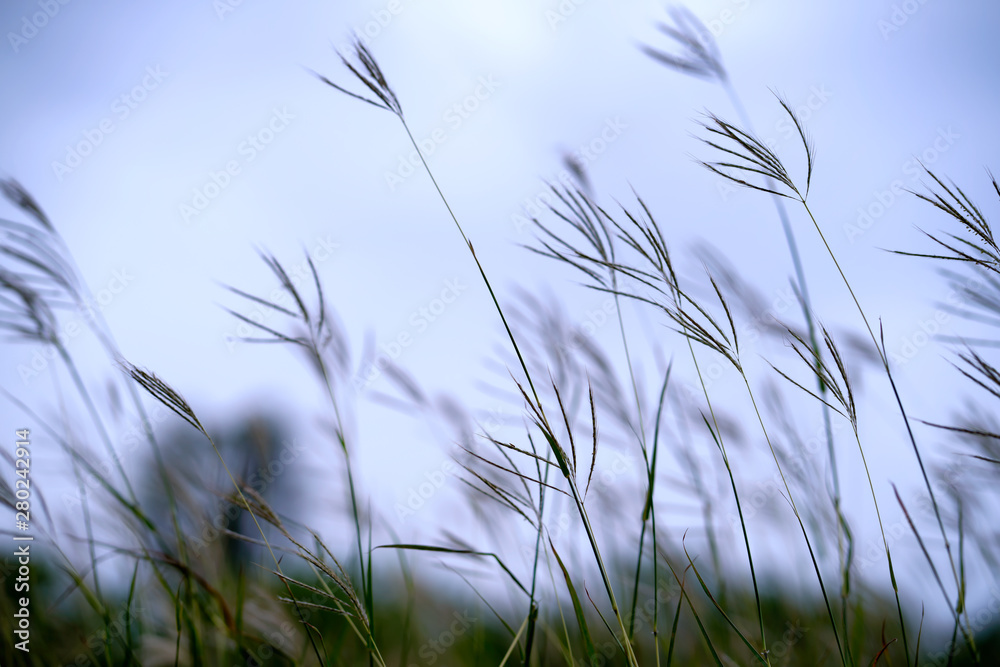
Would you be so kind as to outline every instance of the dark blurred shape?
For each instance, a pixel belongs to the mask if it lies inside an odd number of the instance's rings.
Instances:
[[[681,6],[670,6],[667,11],[670,15],[673,25],[662,23],[657,25],[658,29],[673,41],[677,52],[670,52],[647,46],[641,47],[645,53],[659,62],[680,72],[701,78],[725,81],[727,76],[717,45],[710,31],[688,8]]]
[[[258,547],[237,536],[259,541],[260,534],[247,512],[231,502],[232,485],[217,457],[202,435],[187,428],[182,428],[164,437],[161,442],[169,478],[177,504],[178,523],[193,561],[200,561],[207,569],[219,565],[231,570],[259,560]],[[220,452],[240,484],[256,492],[280,513],[295,514],[301,486],[301,470],[295,470],[304,448],[290,436],[277,418],[256,413],[242,421],[232,422],[220,429],[209,429]],[[164,535],[175,535],[161,477],[150,464],[140,500]]]

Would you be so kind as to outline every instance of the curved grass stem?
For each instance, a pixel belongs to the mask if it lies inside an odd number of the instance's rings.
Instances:
[[[419,145],[402,115],[396,114],[405,130],[437,192],[472,255],[502,322],[540,413],[544,418],[544,410],[522,353],[493,288],[471,242],[462,227],[448,200],[433,174]],[[599,568],[607,594],[622,635],[622,643],[630,665],[638,666],[631,642],[607,572],[585,506],[574,479],[570,476],[566,475],[573,499],[584,526],[590,544]]]
[[[833,611],[813,547],[798,509],[789,485],[784,475],[780,462],[769,435],[747,377],[741,370],[740,374],[744,381],[749,396],[762,431],[778,470],[779,475],[788,495],[788,500],[806,543],[822,593],[841,660],[845,667],[849,667],[853,662],[849,644],[841,641]],[[846,626],[843,631],[847,632]]]
[[[749,565],[754,593],[762,649],[761,654],[765,657],[765,661],[770,665],[770,655],[767,646],[759,588],[747,528],[735,479],[725,447],[724,440],[706,384],[695,354],[691,339],[687,337],[687,344],[695,367],[699,382],[706,400],[713,426],[710,431],[721,453],[735,500]]]
[[[958,592],[960,600],[956,605],[958,609],[962,608],[961,600],[963,588],[962,582],[953,556],[950,542],[936,497],[919,448],[885,353],[884,342],[875,336],[874,331],[849,281],[844,273],[823,232],[806,201],[802,197],[801,202],[851,296],[870,336],[892,387],[894,397],[903,419],[907,434],[919,466],[925,487],[928,492]],[[975,640],[964,626],[963,633],[968,644],[975,654]],[[905,625],[901,616],[900,620],[904,641],[904,646],[907,650],[907,660],[909,660],[908,647],[906,642]],[[900,606],[897,592],[897,606]],[[893,585],[895,590],[895,581],[893,576]]]

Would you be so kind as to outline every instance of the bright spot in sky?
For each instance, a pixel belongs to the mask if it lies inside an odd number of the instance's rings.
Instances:
[[[545,46],[549,30],[544,13],[537,3],[526,0],[519,0],[503,2],[479,2],[471,3],[464,0],[450,0],[448,12],[458,35],[464,35],[467,41],[502,55],[509,60],[513,56],[518,59],[517,64],[529,64],[537,58]]]

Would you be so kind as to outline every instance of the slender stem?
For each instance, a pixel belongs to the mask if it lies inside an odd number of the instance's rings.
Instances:
[[[91,561],[91,569],[94,581],[94,589],[96,600],[101,606],[101,614],[106,626],[110,628],[110,616],[103,600],[98,569],[98,563],[96,555],[96,544],[93,534],[92,520],[84,484],[78,468],[74,465],[74,471],[80,492],[82,510],[84,517],[84,523],[87,536],[88,551]],[[104,661],[110,666],[111,653],[110,634],[106,634],[104,648]]]
[[[640,580],[641,566],[643,554],[645,535],[647,528],[647,522],[643,521],[641,527],[635,575],[633,582],[631,611],[630,609],[628,635],[631,639],[634,635],[634,625],[637,606],[639,584]],[[647,462],[647,471],[648,469],[648,460]]]
[[[401,115],[398,116],[404,128],[439,196],[471,252],[504,326],[528,383],[536,403],[544,418],[544,410],[528,369],[512,330],[509,325],[490,282],[476,254],[473,246],[464,231],[448,201],[438,183],[408,125]],[[600,551],[581,496],[574,480],[567,475],[567,480],[594,554],[615,615],[619,624],[625,649],[630,665],[638,666],[634,652],[624,624],[623,618],[614,595],[612,586],[601,556]]]
[[[331,403],[336,421],[336,431],[338,442],[342,449],[345,460],[346,475],[348,481],[350,501],[355,522],[356,544],[358,552],[360,571],[363,590],[366,585],[364,554],[360,523],[360,514],[358,506],[355,486],[349,452],[347,445],[342,418],[332,385],[332,381],[330,377],[325,363],[314,339],[311,350],[320,372],[327,395]]]
[[[851,296],[863,320],[890,380],[898,406],[901,412],[927,489],[929,493],[955,579],[957,585],[959,585],[959,578],[952,555],[950,544],[937,501],[919,450],[916,445],[915,438],[903,405],[892,376],[888,361],[883,348],[879,343],[867,318],[851,286],[808,205],[803,198],[801,202],[810,218]]]
[[[790,254],[795,274],[795,280],[812,350],[817,360],[822,359],[822,351],[819,342],[811,303],[811,299],[798,246],[783,197],[772,193],[771,198],[779,218]],[[846,517],[843,513],[841,505],[841,488],[831,423],[830,409],[826,402],[827,388],[822,378],[817,375],[816,379],[819,396],[824,399],[821,405],[833,486],[833,504],[837,518],[838,557],[845,582],[848,580],[850,563],[846,561],[843,547],[844,533],[848,531]],[[744,126],[753,134],[753,125],[740,97],[727,77],[722,77],[721,84],[730,100]],[[764,176],[765,185],[770,190],[774,190],[776,186],[772,178]],[[844,600],[844,609],[846,615],[846,600]]]
[[[784,198],[772,194],[771,198],[774,204],[781,223],[794,268],[798,289],[801,296],[803,313],[808,329],[809,337],[815,354],[819,357],[820,350],[814,320],[812,314],[811,302],[802,262],[797,243],[787,210],[784,203]],[[728,79],[722,79],[722,85],[742,122],[749,131],[753,134],[753,126],[739,96]],[[774,190],[773,181],[770,177],[765,177],[766,186],[770,189]],[[834,465],[835,488],[839,489],[839,479]],[[821,391],[826,392],[822,380],[818,380]]]
[[[650,505],[650,517],[652,525],[653,563],[653,591],[654,607],[653,630],[653,642],[657,666],[660,665],[658,630],[658,616],[659,600],[658,573],[657,546],[655,510],[654,504]]]
[[[870,472],[859,436],[855,429],[855,437],[857,442],[868,481],[884,546],[886,552],[891,584],[894,592],[901,629],[902,638],[907,664],[909,664],[909,655],[908,642],[905,623],[900,600],[898,587],[891,559],[891,555],[882,520]]]
[[[619,329],[636,407],[638,424],[636,434],[640,441],[640,445],[645,455],[647,444],[641,402],[636,378],[626,334],[621,309],[620,298],[617,287],[617,281],[615,269],[611,268],[613,296],[616,310]]]
[[[642,405],[623,320],[620,298],[617,286],[617,273],[614,267],[614,257],[612,249],[611,254],[612,262],[610,271],[613,294],[619,329],[637,412],[637,425],[634,430],[639,442],[640,447],[648,469],[650,465],[645,427],[642,410]],[[640,535],[634,581],[628,633],[629,640],[634,635],[634,625],[642,563],[644,542],[647,524],[643,519]],[[655,541],[655,519],[653,523],[654,535],[654,600],[657,583],[656,576]],[[647,483],[650,509],[653,503],[651,497],[654,480],[651,475]],[[655,450],[652,464],[655,469]]]
[[[725,447],[723,435],[699,365],[696,357],[691,339],[686,336],[688,346],[709,410],[717,437],[717,441],[731,485],[735,500],[749,564],[754,591],[762,648],[762,652],[768,665],[770,665],[770,660],[763,620],[763,614],[758,585],[745,519],[742,511],[742,507],[734,476]]]
[[[938,503],[904,406],[884,350],[884,346],[880,344],[851,286],[806,201],[801,199],[802,204],[819,235],[851,296],[860,315],[868,331],[888,377],[910,441],[921,472],[924,483],[929,495],[959,595],[962,595],[961,579],[958,573],[948,537]],[[970,646],[974,649],[976,643],[963,627],[963,633]],[[967,622],[969,616],[966,610]]]
[[[655,482],[657,456],[659,447],[660,419],[668,385],[671,369],[668,365],[658,404],[657,416],[654,426],[652,459],[649,471],[649,508],[652,537],[653,583],[653,642],[657,666],[660,662],[659,656],[658,627],[659,589],[657,549],[657,526],[655,514],[655,504],[653,496],[653,486]]]
[[[115,466],[123,480],[133,503],[137,504],[136,496],[113,445],[99,413],[84,383],[72,358],[62,343],[57,341],[54,345],[65,365],[78,392],[82,399]]]
[[[623,642],[629,662],[629,664],[639,666],[633,651],[632,645],[624,624],[624,620],[618,606],[611,583],[601,556],[594,532],[591,526],[584,504],[574,480],[570,477],[568,481],[575,503],[577,507],[593,552],[595,556],[611,605],[623,637]]]
[[[67,263],[75,274],[80,291],[70,290],[80,313],[87,321],[89,328],[104,348],[109,357],[116,361],[121,358],[120,351],[102,310],[93,307],[94,301],[93,294],[86,282],[79,279],[80,272],[68,245],[58,231],[54,227],[50,231],[54,240],[61,246]],[[186,567],[188,563],[187,549],[178,516],[176,498],[167,471],[160,447],[155,437],[152,426],[135,385],[126,381],[127,390],[138,413],[146,436],[152,448],[157,469],[166,497],[172,525],[177,543],[179,561]],[[138,501],[133,496],[133,501],[138,508]],[[165,550],[167,544],[162,540]],[[159,537],[158,530],[153,531]]]
[[[800,199],[805,210],[809,216],[818,234],[851,296],[857,309],[860,314],[883,364],[888,368],[888,363],[883,351],[879,344],[871,326],[850,284],[828,242],[804,198]]]
[[[544,509],[545,511],[545,490],[552,467],[546,464],[544,474],[541,468],[541,461],[536,458],[535,463],[539,482],[539,503],[537,513],[538,528],[533,563],[531,587],[529,597],[529,615],[533,609],[537,617],[536,591],[538,568],[541,552],[544,547],[542,540]],[[524,666],[529,667],[535,631],[535,623],[531,622],[529,626],[525,644],[525,657]],[[533,445],[532,450],[537,454]]]
[[[902,415],[927,488],[930,494],[932,504],[944,541],[945,548],[956,583],[958,599],[960,603],[963,596],[963,588],[952,554],[950,545],[933,491],[928,477],[907,416],[901,400],[895,380],[887,364],[886,371],[896,400]],[[977,652],[974,639],[967,629],[963,626],[963,635],[975,656]],[[958,603],[955,610],[957,623],[964,605]],[[968,611],[966,608],[966,622],[969,624]]]
[[[833,612],[818,564],[815,557],[812,546],[800,514],[795,503],[790,487],[784,475],[777,455],[775,451],[757,404],[747,376],[741,371],[741,376],[744,380],[748,393],[766,441],[771,452],[787,494],[789,503],[798,522],[811,557],[828,613],[840,656],[845,667],[851,663],[850,646],[846,645],[847,655],[845,655],[845,647],[842,645]],[[845,627],[845,633],[849,630]]]
[[[224,459],[221,452],[214,441],[204,429],[200,429],[202,433],[208,440],[223,466],[226,473],[252,519],[275,565],[276,571],[288,590],[289,596],[293,601],[300,618],[302,619],[301,611],[287,579],[283,573],[279,561],[273,551],[270,543],[260,524],[256,515]],[[313,649],[321,664],[324,663],[312,633],[306,628]]]
[[[507,333],[533,395],[537,404],[542,405],[522,354],[493,289],[480,262],[472,244],[463,229],[438,183],[408,125],[403,118],[399,116],[401,122],[424,167],[425,171],[430,178],[439,196],[471,252]]]
[[[370,589],[368,577],[372,572],[366,572],[363,543],[361,533],[361,523],[356,490],[349,451],[347,444],[342,417],[326,364],[320,352],[315,333],[311,331],[311,351],[321,376],[336,419],[336,435],[343,452],[351,505],[355,526],[355,536],[359,563],[363,597],[370,619],[365,625],[366,635],[365,640],[369,653],[370,662],[376,659],[383,665],[385,664],[378,649],[373,633],[374,621],[374,609],[367,604],[373,597],[373,593]]]

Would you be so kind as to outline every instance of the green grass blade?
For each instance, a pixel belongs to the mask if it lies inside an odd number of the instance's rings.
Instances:
[[[597,655],[583,608],[575,587],[569,573],[557,551],[550,541],[550,547],[563,574],[566,585],[570,595],[584,647],[587,655],[592,664],[597,664]]]

